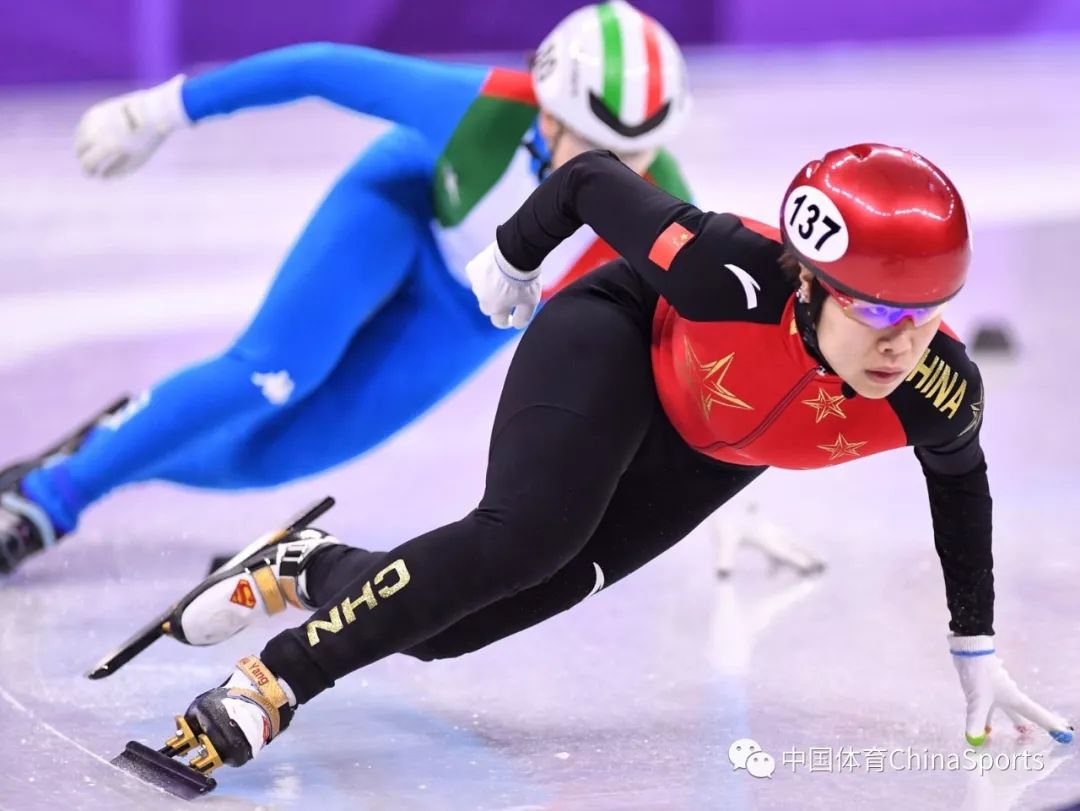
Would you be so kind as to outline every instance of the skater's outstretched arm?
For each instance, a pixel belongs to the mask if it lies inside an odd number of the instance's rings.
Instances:
[[[193,123],[249,108],[277,105],[309,97],[322,98],[344,108],[417,129],[439,149],[444,145],[466,108],[476,97],[490,69],[483,67],[442,63],[359,46],[315,42],[260,53],[184,81],[182,89],[183,105]]]
[[[913,438],[914,451],[925,475],[937,552],[941,563],[950,615],[950,630],[956,635],[993,635],[994,589],[992,543],[992,503],[984,455],[980,442],[983,403],[981,375],[977,366],[967,356],[962,344],[944,328],[936,335],[928,350],[952,371],[964,390],[959,408],[940,410],[917,387],[918,378],[890,399],[900,414],[914,417],[908,412],[918,408],[920,435]]]
[[[435,153],[442,150],[470,104],[478,98],[489,81],[512,88],[511,95],[527,107],[533,104],[530,86],[524,75],[476,66],[447,64],[350,45],[315,43],[287,47],[246,58],[190,79],[180,75],[162,85],[102,101],[85,112],[76,130],[76,153],[86,174],[111,178],[129,173],[143,164],[171,132],[203,120],[245,109],[278,105],[313,96],[360,113],[374,116],[409,127],[422,135]]]
[[[914,450],[926,477],[937,552],[941,562],[951,620],[949,646],[966,700],[965,737],[971,746],[980,746],[997,723],[991,716],[999,708],[1018,730],[1026,733],[1034,724],[1043,728],[1059,743],[1070,743],[1074,732],[1067,719],[1037,703],[1017,687],[998,657],[994,637],[994,588],[992,542],[992,503],[984,455],[979,440],[984,401],[979,370],[965,355],[952,354],[949,366],[958,370],[971,392],[965,406],[951,418],[940,415],[936,441],[917,444]],[[958,342],[939,332],[931,348],[960,347]]]

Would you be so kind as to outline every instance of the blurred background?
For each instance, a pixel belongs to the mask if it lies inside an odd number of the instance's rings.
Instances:
[[[311,3],[257,0],[99,0],[42,0],[33,3],[5,0],[0,3],[0,81],[7,83],[107,80],[155,81],[192,65],[233,59],[257,51],[303,41],[328,39],[411,53],[447,53],[530,49],[565,15],[581,4],[566,0],[538,3],[474,0],[446,3],[391,0],[319,0]],[[659,19],[683,46],[796,47],[930,39],[1011,38],[1080,33],[1080,7],[1072,0],[1032,0],[1022,3],[999,0],[912,0],[902,3],[868,3],[857,0],[828,0],[804,3],[787,0],[643,0],[636,5]]]
[[[471,807],[541,808],[554,796],[562,808],[866,808],[1052,808],[1080,795],[1080,767],[1070,755],[1043,772],[981,779],[931,774],[735,783],[722,764],[734,730],[747,722],[776,751],[794,744],[916,742],[935,751],[955,745],[963,705],[944,648],[944,603],[920,475],[910,454],[896,452],[812,475],[771,472],[752,491],[771,515],[825,555],[831,568],[813,595],[797,594],[801,608],[729,644],[733,596],[747,616],[784,589],[764,577],[718,595],[706,536],[699,532],[614,592],[485,655],[427,668],[393,659],[337,689],[288,745],[269,752],[266,770],[230,775],[231,791],[265,807],[340,807],[344,796],[375,796],[398,807],[434,808],[439,785],[469,792]],[[1071,504],[1079,484],[1077,400],[1076,258],[1080,253],[1080,3],[1075,0],[663,0],[638,0],[686,48],[695,105],[691,124],[672,146],[699,204],[775,222],[781,193],[803,162],[841,144],[880,140],[915,148],[946,170],[964,194],[974,228],[974,264],[966,291],[948,309],[947,320],[977,351],[990,396],[983,436],[994,486],[999,632],[1014,678],[1073,718],[1080,717],[1075,585],[1080,574]],[[106,183],[81,177],[72,150],[72,131],[86,107],[109,96],[286,44],[325,40],[473,62],[517,66],[576,2],[511,3],[494,0],[0,0],[0,463],[36,452],[121,391],[138,391],[177,368],[223,349],[252,315],[285,252],[331,183],[387,124],[315,101],[243,113],[177,133],[133,176]],[[126,489],[89,513],[76,543],[28,574],[20,589],[0,589],[0,701],[1,807],[97,807],[90,779],[109,782],[83,754],[107,754],[133,730],[150,737],[192,691],[172,648],[148,654],[141,681],[91,685],[72,676],[131,629],[133,593],[144,607],[186,587],[211,554],[325,491],[343,497],[332,529],[381,547],[459,516],[480,490],[489,424],[510,352],[508,348],[448,402],[360,462],[270,493],[206,494],[151,484]],[[337,728],[363,755],[326,742],[342,704],[363,706],[370,729]],[[22,775],[50,773],[49,763],[71,763],[42,806]],[[220,677],[221,652],[194,651],[185,661],[201,681]],[[117,792],[108,808],[154,808],[138,792]],[[423,508],[396,509],[404,491],[424,493]],[[322,770],[297,767],[296,751],[311,751]],[[462,780],[479,759],[489,782]],[[560,656],[567,637],[590,655]],[[437,773],[418,789],[418,762]],[[733,645],[746,653],[737,668],[729,660]],[[90,604],[96,618],[72,626]]]

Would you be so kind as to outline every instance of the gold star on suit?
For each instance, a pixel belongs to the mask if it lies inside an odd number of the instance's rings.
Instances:
[[[723,385],[723,381],[731,367],[735,356],[734,351],[717,361],[706,363],[700,362],[689,340],[684,337],[685,357],[686,366],[699,385],[699,397],[703,415],[708,419],[713,405],[716,404],[742,410],[753,410],[753,407],[739,398]]]
[[[850,442],[839,432],[836,441],[831,445],[817,445],[819,449],[826,451],[830,453],[829,462],[846,456],[859,457],[859,450],[868,442]]]
[[[984,394],[981,390],[978,401],[971,404],[972,418],[968,425],[960,432],[959,436],[962,436],[971,431],[977,428],[982,418],[982,411],[984,404]]]
[[[833,396],[828,394],[823,388],[819,387],[816,399],[800,401],[804,404],[816,410],[815,424],[820,422],[830,415],[834,415],[846,420],[846,416],[842,410],[841,405],[844,400],[844,396]]]

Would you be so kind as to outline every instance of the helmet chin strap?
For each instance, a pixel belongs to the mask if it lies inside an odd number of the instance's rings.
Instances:
[[[795,304],[795,317],[801,339],[808,352],[822,367],[829,374],[836,374],[825,358],[818,344],[817,327],[828,292],[815,280],[811,284],[809,301],[805,302],[797,297]],[[856,391],[845,381],[841,382],[841,394],[846,399],[853,399],[856,395]]]
[[[556,119],[557,129],[550,142],[545,142],[543,151],[536,143],[537,138],[545,140],[538,130],[536,138],[528,138],[523,144],[538,165],[537,175],[541,181],[545,180],[553,169],[552,160],[554,155],[568,128],[560,121]]]
[[[818,341],[816,326],[821,314],[827,294],[815,280],[811,283],[809,301],[797,296],[795,302],[795,317],[800,336],[807,351],[829,374],[834,373],[820,349]]]
[[[559,119],[555,119],[557,128],[549,143],[545,138],[546,155],[537,144],[535,138],[527,139],[523,144],[530,154],[538,163],[538,177],[542,182],[553,170],[553,157],[566,134],[572,130]],[[588,150],[607,149],[586,139],[575,133]],[[544,138],[537,130],[537,137]],[[624,158],[619,154],[620,160]]]

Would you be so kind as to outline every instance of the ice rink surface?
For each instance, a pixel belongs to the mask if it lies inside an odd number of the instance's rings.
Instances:
[[[635,576],[552,621],[463,659],[427,664],[397,656],[355,674],[303,709],[282,739],[242,770],[223,769],[206,808],[352,809],[1051,809],[1080,798],[1080,760],[1042,734],[1019,742],[1002,721],[988,749],[994,768],[940,768],[945,755],[963,753],[963,700],[945,643],[947,615],[921,474],[909,450],[818,473],[770,472],[732,510],[752,502],[828,558],[828,573],[810,582],[770,570],[749,551],[731,580],[715,579],[708,524]],[[787,53],[696,54],[691,61],[697,124],[675,144],[702,206],[771,219],[790,176],[807,159],[843,144],[875,139],[914,147],[945,168],[965,194],[975,229],[975,264],[970,284],[947,318],[964,337],[985,321],[1005,321],[1019,348],[1013,360],[982,359],[989,394],[984,436],[995,497],[998,647],[1020,687],[1075,720],[1080,717],[1078,468],[1076,264],[1080,251],[1080,42],[1047,42]],[[118,87],[83,87],[53,91],[5,91],[0,101],[0,460],[35,452],[122,391],[138,391],[172,369],[223,348],[253,312],[275,266],[318,198],[380,125],[315,103],[212,122],[176,137],[137,176],[104,185],[80,178],[70,151],[71,131],[83,107]],[[89,682],[81,672],[201,578],[211,554],[237,549],[315,497],[331,492],[340,504],[321,524],[352,543],[383,549],[468,511],[480,495],[488,431],[509,349],[430,415],[367,457],[325,476],[268,493],[208,494],[156,484],[127,488],[88,512],[77,535],[0,585],[0,809],[163,809],[183,806],[106,764],[130,737],[158,745],[193,696],[219,682],[239,656],[258,651],[277,624],[260,626],[215,649],[190,649],[164,639],[109,680]],[[742,737],[755,739],[777,762],[771,780],[731,768],[728,747]]]

